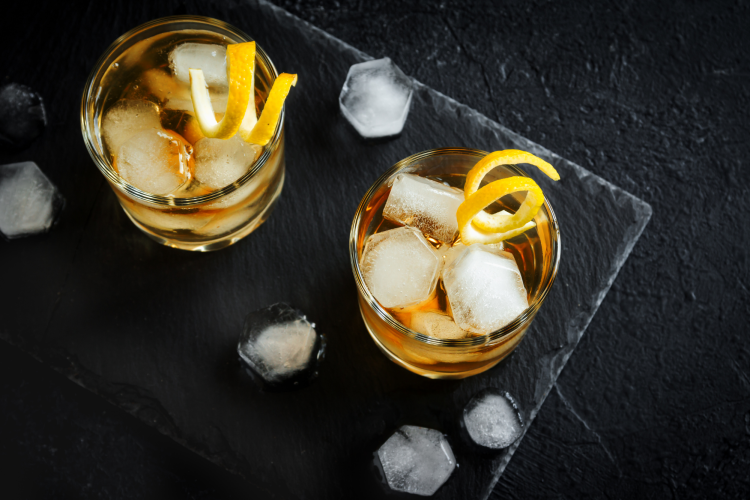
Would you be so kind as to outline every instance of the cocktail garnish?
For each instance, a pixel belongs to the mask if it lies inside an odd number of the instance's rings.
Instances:
[[[227,45],[227,67],[229,82],[229,91],[226,112],[221,120],[217,123],[202,70],[198,69],[190,69],[191,95],[196,115],[201,131],[205,137],[223,139],[228,139],[239,132],[244,141],[265,146],[273,136],[286,98],[292,86],[296,84],[297,75],[282,73],[274,82],[260,118],[256,119],[254,94],[255,42]]]
[[[243,140],[263,146],[265,146],[273,136],[286,98],[289,93],[291,86],[296,85],[297,79],[297,74],[292,74],[282,73],[274,82],[260,117],[252,127],[248,127],[246,122],[243,122],[239,132]]]
[[[544,202],[544,196],[540,187],[529,177],[516,176],[494,181],[479,189],[480,182],[488,172],[499,165],[525,163],[535,165],[553,180],[559,180],[559,174],[549,163],[529,153],[518,150],[504,150],[490,153],[476,164],[467,175],[464,189],[466,199],[457,209],[457,219],[462,242],[467,245],[475,243],[489,244],[499,242],[518,235],[535,226],[533,219]],[[514,214],[503,213],[491,214],[484,211],[485,208],[506,195],[523,191],[527,192],[525,200]]]
[[[217,123],[202,69],[189,69],[191,89],[191,96],[197,119],[204,136],[212,138],[227,139],[233,136],[239,130],[249,105],[254,107],[254,78],[256,46],[254,42],[227,45],[227,67],[229,82],[229,92],[226,112],[221,121]]]

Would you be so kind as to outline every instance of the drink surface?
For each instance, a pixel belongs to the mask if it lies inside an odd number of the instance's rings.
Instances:
[[[543,250],[540,235],[535,227],[523,234],[505,241],[500,245],[493,245],[498,249],[511,253],[521,274],[521,278],[527,291],[527,301],[531,302],[531,291],[538,278],[538,257]],[[441,313],[448,316],[453,316],[447,297],[443,280],[439,280],[434,296],[429,300],[417,306],[404,310],[397,308],[386,308],[386,310],[404,326],[418,331],[422,328],[413,328],[423,313]],[[382,233],[402,226],[383,217],[383,209],[391,192],[391,187],[372,201],[373,208],[363,223],[373,229],[369,235]],[[458,235],[448,244],[427,235],[427,239],[436,250],[444,262],[452,257],[448,251],[451,248],[459,249],[462,245]],[[466,173],[454,173],[446,175],[422,177],[456,188],[463,189]],[[520,203],[512,197],[505,197],[487,210],[493,213],[501,210],[515,211]],[[470,332],[466,332],[468,336],[475,336]]]
[[[119,110],[134,111],[130,128],[149,128],[156,124],[146,105],[134,109],[137,101],[151,106],[158,117],[158,125],[184,148],[186,158],[181,159],[187,170],[186,181],[167,193],[155,193],[179,197],[192,197],[207,194],[236,180],[232,179],[224,185],[219,182],[203,181],[196,172],[200,162],[200,152],[195,145],[204,138],[195,119],[186,69],[190,63],[206,67],[210,95],[218,120],[223,116],[228,95],[223,51],[229,42],[225,37],[206,31],[194,31],[165,33],[142,40],[131,47],[109,68],[101,84],[105,92],[102,110],[103,147],[112,164],[127,181],[128,173],[123,171],[121,154],[122,140],[108,140],[108,116],[112,117]],[[243,163],[245,172],[260,153],[260,146],[240,144],[239,138],[231,138],[233,148],[226,144],[222,151],[224,164]],[[269,91],[265,81],[259,78],[256,82],[255,103],[256,115]],[[116,130],[114,135],[118,132],[127,137],[129,132]]]
[[[212,105],[217,119],[221,119],[227,107],[228,87],[225,58],[227,44],[241,42],[206,29],[184,29],[169,32],[168,28],[140,40],[123,42],[124,48],[106,69],[100,81],[95,123],[103,157],[120,178],[149,196],[148,200],[110,182],[125,212],[138,227],[160,243],[179,248],[204,251],[218,249],[233,243],[250,233],[269,216],[283,186],[285,168],[283,123],[275,138],[263,147],[245,142],[237,135],[225,140],[204,137],[196,120],[190,92],[188,69],[202,69],[205,76]],[[254,96],[252,100],[256,117],[260,114],[276,75],[266,56],[260,53],[256,58]],[[174,199],[176,203],[151,201],[153,195]],[[220,190],[222,194],[205,202],[198,198]],[[180,204],[180,199],[191,200]]]

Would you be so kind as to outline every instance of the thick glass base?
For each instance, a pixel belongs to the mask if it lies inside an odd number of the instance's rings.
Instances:
[[[133,223],[150,238],[163,245],[178,249],[191,251],[206,252],[219,250],[227,247],[239,241],[251,233],[270,217],[282,190],[284,182],[282,176],[282,180],[278,184],[275,192],[272,196],[270,203],[254,218],[248,220],[246,224],[237,230],[231,233],[216,239],[200,241],[187,241],[169,238],[156,234],[141,224],[129,214],[126,209],[125,212]]]
[[[478,367],[474,367],[461,371],[441,371],[431,370],[422,366],[418,366],[410,363],[398,357],[383,344],[369,326],[363,315],[364,322],[371,337],[377,346],[385,356],[398,365],[412,372],[427,378],[436,379],[463,379],[483,372],[492,368],[510,354],[512,350],[507,351],[506,353]]]

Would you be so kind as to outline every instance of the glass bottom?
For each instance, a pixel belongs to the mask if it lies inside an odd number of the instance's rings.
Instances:
[[[434,379],[463,379],[486,371],[494,367],[511,353],[513,349],[507,350],[505,353],[483,365],[475,368],[462,371],[454,371],[450,372],[430,370],[423,367],[414,365],[400,358],[386,347],[379,339],[370,327],[364,315],[362,315],[364,322],[369,334],[382,353],[389,359],[396,364],[414,373],[427,378]]]
[[[200,252],[207,252],[219,250],[230,246],[239,241],[251,233],[269,218],[275,206],[283,188],[284,180],[283,175],[281,180],[278,184],[276,190],[272,195],[270,203],[255,217],[250,219],[240,228],[232,233],[228,234],[216,239],[197,242],[182,241],[177,239],[166,238],[151,231],[141,224],[129,214],[127,210],[123,210],[134,224],[151,239],[163,245],[173,248],[184,250]]]

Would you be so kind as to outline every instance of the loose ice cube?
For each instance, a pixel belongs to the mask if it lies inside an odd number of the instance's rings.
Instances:
[[[523,431],[523,426],[517,405],[510,395],[506,393],[498,393],[488,392],[474,398],[466,407],[463,414],[464,424],[469,435],[476,444],[491,449],[503,449],[514,443],[521,435]]]
[[[0,144],[11,149],[24,147],[40,135],[46,125],[46,113],[41,96],[26,86],[14,83],[10,83],[0,87]]]
[[[374,234],[368,239],[362,256],[361,267],[364,279],[370,291],[383,307],[402,309],[420,304],[431,298],[435,292],[442,263],[437,252],[417,229],[403,227]]]
[[[414,426],[405,425],[395,432],[378,450],[378,457],[388,484],[394,490],[424,496],[431,496],[447,481],[456,466],[456,461],[450,445],[442,433],[437,430]]]
[[[286,304],[280,303],[252,312],[247,316],[238,345],[238,351],[241,359],[267,383],[276,384],[295,378],[314,368],[322,353],[322,342],[315,330],[315,325],[311,323],[298,311]]]
[[[238,179],[247,172],[261,151],[262,147],[244,142],[237,133],[231,138],[226,140],[209,138],[203,138],[196,143],[194,148],[195,154],[195,178],[206,186],[216,189],[225,187]]]
[[[162,195],[170,193],[176,190],[190,178],[191,172],[190,164],[192,160],[187,153],[185,144],[178,136],[162,130],[148,129],[133,136],[119,148],[119,152],[116,158],[116,165],[120,176],[137,188],[152,194]]]
[[[190,82],[189,69],[202,69],[207,85],[214,87],[226,88],[228,84],[226,61],[226,47],[221,45],[194,43],[183,43],[175,47],[169,55],[170,67],[177,80],[187,84]]]
[[[64,203],[62,197],[57,189],[42,172],[34,162],[23,162],[0,166],[0,231],[9,239],[45,232],[50,228]]]
[[[515,260],[509,252],[492,253],[480,245],[471,245],[452,262],[443,272],[443,282],[455,321],[462,329],[484,335],[501,328],[512,321],[528,307],[527,293]]]
[[[387,57],[354,65],[350,68],[339,98],[340,107],[343,114],[356,130],[365,138],[375,138],[395,135],[401,132],[407,117],[412,98],[413,88],[412,80],[408,77]]]
[[[103,119],[101,129],[104,140],[111,153],[117,155],[122,145],[135,135],[146,130],[153,129],[161,130],[161,125],[159,115],[159,107],[155,104],[147,101],[137,100],[120,100],[109,109]]]
[[[450,316],[437,312],[430,311],[424,312],[412,312],[409,328],[420,333],[444,340],[455,339],[461,339],[467,337],[468,332],[461,329]]]
[[[428,235],[444,243],[451,243],[459,229],[455,212],[464,200],[464,192],[438,182],[411,174],[400,174],[395,178],[385,206],[383,210],[383,217],[398,223],[416,228]]]

